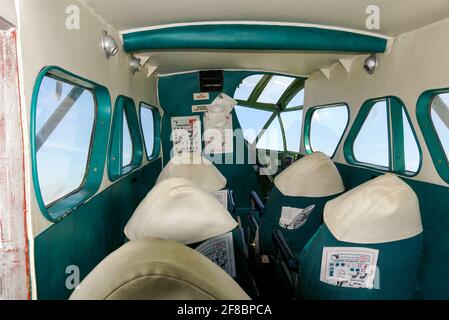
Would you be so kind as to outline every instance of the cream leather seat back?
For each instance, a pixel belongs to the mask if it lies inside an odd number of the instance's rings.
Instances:
[[[210,161],[198,154],[190,153],[184,153],[180,155],[173,157],[160,174],[157,180],[157,184],[169,178],[183,178],[188,179],[196,183],[199,187],[208,192],[212,192],[220,190],[226,187],[227,181],[225,177],[220,172]]]
[[[190,180],[179,178],[170,178],[161,182],[154,187],[137,208],[125,228],[125,234],[129,240],[136,240],[144,238],[157,238],[177,241],[184,244],[191,244],[200,242],[229,232],[236,228],[238,224],[232,217],[225,207],[215,198],[208,193],[199,188],[195,183]]]
[[[147,238],[141,240],[129,242],[105,258],[81,283],[78,290],[75,290],[70,299],[75,300],[249,300],[248,295],[241,289],[237,283],[220,268],[199,253],[177,242]]]

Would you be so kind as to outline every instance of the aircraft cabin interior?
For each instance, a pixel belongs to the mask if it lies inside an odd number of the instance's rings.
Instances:
[[[0,0],[0,300],[242,300],[246,301],[349,300],[444,300],[449,298],[449,1],[372,0],[186,1],[127,0]]]

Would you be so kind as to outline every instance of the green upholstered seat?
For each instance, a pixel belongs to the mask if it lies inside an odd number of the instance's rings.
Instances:
[[[411,238],[395,242],[364,245],[338,241],[324,224],[305,247],[299,259],[298,290],[298,297],[305,299],[356,300],[379,299],[414,299],[416,291],[416,286],[422,255],[423,238],[422,234],[416,236]],[[320,276],[323,247],[358,247],[375,249],[379,250],[379,254],[377,263],[378,273],[375,280],[374,289],[341,287],[328,284],[320,281]]]
[[[307,244],[300,255],[297,292],[300,297],[306,299],[414,299],[416,292],[416,287],[423,251],[423,233],[418,198],[410,187],[395,175],[388,174],[370,181],[327,203],[324,210],[324,224]],[[364,264],[372,250],[377,250],[372,257],[377,256],[377,262],[374,257]],[[360,280],[357,287],[356,280]]]
[[[276,250],[272,238],[273,232],[280,229],[284,237],[293,252],[299,256],[303,248],[323,223],[323,211],[325,204],[336,196],[314,198],[310,197],[291,197],[285,196],[275,187],[271,193],[270,198],[265,209],[265,215],[261,218],[260,231],[260,242],[261,254],[276,255]],[[290,230],[282,228],[279,224],[279,220],[281,216],[282,207],[306,208],[311,205],[315,205],[314,209],[304,225],[296,230]]]
[[[281,230],[287,243],[293,251],[299,255],[304,246],[322,224],[322,215],[324,206],[326,202],[336,197],[344,191],[344,186],[340,174],[331,159],[321,152],[316,152],[302,158],[283,171],[275,180],[275,186],[268,201],[263,215],[260,221],[260,229],[259,233],[260,241],[260,254],[274,255],[276,251],[272,238],[274,230]],[[304,209],[312,205],[316,206],[303,225],[296,229],[292,230],[281,227],[279,223],[282,213],[283,207],[288,207]]]

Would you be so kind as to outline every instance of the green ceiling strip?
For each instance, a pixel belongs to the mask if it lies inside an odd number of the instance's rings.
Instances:
[[[204,24],[202,25],[190,25],[170,27],[127,33],[123,35],[125,51],[129,53],[150,50],[175,50],[198,49],[245,50],[291,50],[337,52],[348,52],[379,53],[384,52],[387,46],[387,42],[385,38],[353,32],[316,27],[284,25],[238,24]]]

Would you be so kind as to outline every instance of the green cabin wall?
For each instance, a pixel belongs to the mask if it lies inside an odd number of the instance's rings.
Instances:
[[[56,223],[37,237],[35,239],[35,261],[37,293],[37,299],[56,300],[69,298],[71,291],[67,289],[65,285],[67,276],[66,271],[67,266],[74,265],[79,267],[81,280],[100,262],[108,255],[120,247],[125,242],[124,228],[136,208],[141,201],[152,188],[161,170],[161,160],[157,159],[139,170],[135,171],[96,196],[88,202],[84,204],[61,221]]]
[[[199,72],[181,74],[159,78],[158,86],[160,105],[164,110],[162,139],[164,156],[164,165],[169,162],[173,145],[171,139],[171,117],[182,116],[200,115],[203,123],[203,113],[192,113],[192,105],[209,104],[217,97],[219,93],[210,93],[210,100],[198,101],[194,101],[193,94],[200,92],[199,83]],[[257,177],[252,165],[248,164],[248,151],[245,145],[245,164],[215,164],[219,171],[226,177],[228,182],[227,187],[235,191],[236,201],[237,208],[249,208],[249,195],[252,190],[257,190]],[[235,90],[244,78],[254,74],[256,72],[230,71],[224,71],[224,85],[223,92],[233,98]],[[233,112],[233,124],[234,130],[241,128],[235,112]],[[234,154],[232,155],[235,161],[235,151],[237,144],[234,142]]]

